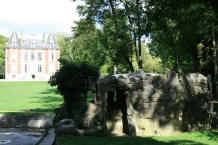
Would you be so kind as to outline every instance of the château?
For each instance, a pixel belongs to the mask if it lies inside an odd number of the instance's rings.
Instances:
[[[60,49],[58,44],[53,33],[50,33],[47,38],[46,38],[44,34],[42,35],[42,39],[29,39],[23,40],[23,36],[21,35],[19,39],[18,36],[16,32],[14,31],[6,45],[5,56],[5,79],[10,80],[49,80],[50,76],[56,72],[59,68],[59,61],[58,61],[60,54]]]

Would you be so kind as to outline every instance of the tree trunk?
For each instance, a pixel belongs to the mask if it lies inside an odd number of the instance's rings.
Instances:
[[[200,65],[200,61],[198,57],[198,51],[196,47],[192,47],[191,46],[192,56],[194,67],[195,72],[199,72],[200,74],[201,70]]]
[[[127,3],[125,1],[121,0],[121,1],[123,4],[124,5],[128,20],[129,20],[130,25],[134,28],[132,28],[133,30],[132,34],[133,32],[133,39],[135,51],[136,58],[137,64],[139,61],[139,57],[137,47],[137,38],[134,24],[132,20],[131,19],[130,14],[127,13],[129,10],[130,12],[130,10]]]
[[[117,22],[115,9],[113,3],[113,1],[111,0],[109,0],[110,5],[112,13],[115,26],[116,32],[117,32],[116,35],[117,39],[116,37],[117,41],[119,38],[120,30]],[[124,56],[124,58],[127,62],[130,68],[131,72],[134,72],[134,69],[131,61],[128,56]]]
[[[115,9],[113,3],[113,1],[111,0],[109,0],[110,5],[113,17],[115,25],[115,28],[118,35],[119,33],[119,29],[118,24],[116,18],[116,14]],[[117,40],[118,38],[119,34],[118,36],[117,34]]]
[[[214,98],[218,98],[218,47],[215,36],[214,31],[213,29],[213,35],[212,33],[213,41],[214,55],[214,69],[213,73],[214,79],[212,79],[212,85],[213,85],[212,87]]]
[[[139,55],[139,59],[138,63],[139,69],[142,69],[142,62],[141,49],[141,35],[139,35],[138,40],[138,47]]]
[[[137,47],[137,41],[135,31],[134,34],[134,39],[133,37],[134,41],[134,46],[136,55],[136,59],[138,63],[139,59]]]
[[[192,45],[191,41],[187,38],[190,38],[188,37],[189,35],[187,33],[183,32],[183,34],[182,34],[184,38],[187,43],[187,49],[188,47],[191,53],[192,59],[192,61],[194,66],[193,67],[195,72],[199,72],[200,73],[201,72],[200,63],[200,59],[198,57],[198,51],[197,47]]]
[[[139,69],[142,69],[142,63],[141,48],[141,18],[140,17],[141,13],[139,11],[141,7],[140,8],[140,4],[139,0],[136,0],[136,6],[137,10],[136,15],[137,13],[137,20],[138,34],[138,50],[139,58],[138,63]]]
[[[163,74],[167,73],[166,72],[165,60],[164,62],[162,59],[163,67]]]
[[[216,48],[215,46],[216,50],[216,60],[215,67],[216,65],[215,70],[215,80],[214,78],[215,82],[215,87],[216,85],[215,89],[215,92],[216,96],[214,97],[218,98],[218,66],[217,68],[218,62],[218,46],[216,42]]]
[[[179,63],[178,56],[179,55],[175,54],[175,60],[173,68],[173,72],[174,71],[178,73],[179,71]]]
[[[133,73],[134,72],[134,68],[131,61],[130,60],[128,56],[126,56],[125,59],[127,62],[129,66],[131,72]]]

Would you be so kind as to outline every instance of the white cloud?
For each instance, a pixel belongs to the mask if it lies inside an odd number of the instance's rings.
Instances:
[[[73,2],[70,0],[1,0],[0,11],[0,32],[2,28],[1,24],[13,24],[19,26],[26,26],[30,27],[31,25],[35,26],[40,25],[41,28],[44,25],[48,27],[49,26],[60,29],[58,31],[70,32],[70,28],[73,24],[74,21],[79,20],[79,16],[78,16],[76,8],[78,4],[81,4],[81,2]],[[24,31],[25,33],[25,28],[22,28]],[[6,31],[5,28],[4,31]],[[13,29],[15,28],[10,28]],[[56,31],[58,30],[53,30]],[[41,33],[43,32],[38,32]]]
[[[10,30],[8,30],[8,29],[4,27],[0,27],[0,34],[5,36],[8,37],[9,37],[9,34]]]

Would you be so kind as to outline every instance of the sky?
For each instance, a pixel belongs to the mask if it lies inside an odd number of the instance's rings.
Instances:
[[[0,34],[5,36],[9,38],[13,31],[16,31],[18,35],[23,33],[24,37],[33,36],[40,36],[44,33],[49,34],[47,33],[53,32],[55,33],[60,32],[71,33],[71,27],[74,26],[74,21],[79,21],[79,16],[76,9],[77,5],[82,4],[80,1],[76,2],[72,2],[72,0],[0,0],[1,3],[0,8]]]

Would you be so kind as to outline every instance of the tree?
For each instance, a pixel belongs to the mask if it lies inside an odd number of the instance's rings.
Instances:
[[[60,59],[66,60],[70,60],[68,59],[72,58],[72,51],[71,44],[72,36],[68,34],[64,33],[57,33],[56,35],[58,44],[60,48]]]
[[[104,48],[100,42],[99,37],[100,36],[102,32],[101,31],[96,29],[95,25],[89,20],[85,19],[81,19],[80,21],[76,22],[76,26],[71,28],[73,33],[71,36],[67,35],[59,35],[58,39],[59,45],[61,49],[61,54],[60,59],[63,60],[73,61],[75,63],[85,62],[98,68],[99,68],[104,64],[105,56]]]
[[[98,77],[99,77],[98,69],[94,66],[89,65],[85,62],[75,63],[71,61],[67,61],[63,60],[61,61],[62,65],[58,71],[50,78],[49,83],[52,86],[57,86],[57,88],[61,95],[63,95],[64,101],[63,108],[56,115],[55,121],[58,121],[67,117],[68,118],[73,118],[75,122],[77,125],[81,125],[83,121],[87,105],[87,93],[90,89],[89,87],[92,82],[96,82]]]
[[[211,74],[213,79],[215,76],[216,64],[214,61],[217,46],[216,41],[218,29],[217,28],[217,14],[218,16],[217,10],[214,5],[216,5],[214,1],[203,0],[199,1],[191,0],[178,1],[170,0],[163,1],[157,0],[150,0],[146,6],[146,12],[148,19],[148,27],[150,28],[149,35],[152,41],[151,40],[150,48],[154,51],[156,55],[161,57],[164,63],[170,63],[172,67],[175,71],[186,72],[198,72],[202,73],[206,75]],[[215,87],[215,82],[213,82],[213,86]],[[212,89],[215,91],[215,88]]]
[[[143,62],[142,57],[142,44],[141,39],[143,35],[145,35],[147,20],[147,18],[145,14],[145,7],[146,1],[140,0],[120,0],[120,2],[123,6],[127,20],[128,20],[129,28],[129,30],[132,34],[132,38],[134,42],[134,45],[133,45],[135,52],[136,57],[139,69],[142,69]]]
[[[2,35],[0,35],[0,75],[4,74],[5,72],[5,45],[6,47],[7,38]]]
[[[131,35],[128,30],[127,20],[126,19],[125,14],[123,10],[119,8],[119,1],[114,1],[110,0],[106,1],[101,1],[97,0],[95,1],[91,0],[87,0],[86,2],[85,0],[85,6],[80,6],[79,9],[79,13],[89,19],[101,26],[103,30],[103,39],[101,40],[105,46],[107,50],[110,54],[108,56],[111,60],[111,62],[115,65],[122,64],[126,67],[127,66],[126,70],[134,71],[134,69],[130,57],[131,59],[131,52],[132,46],[130,45],[131,41]]]

